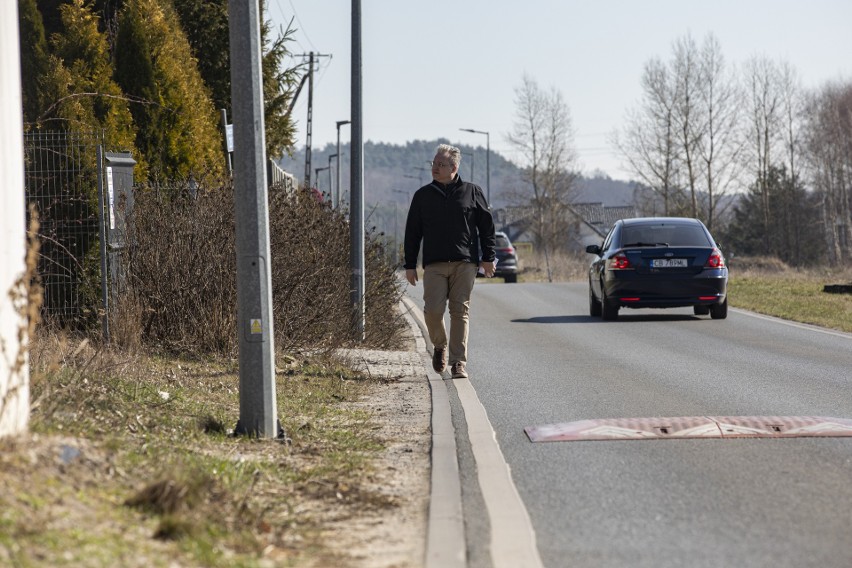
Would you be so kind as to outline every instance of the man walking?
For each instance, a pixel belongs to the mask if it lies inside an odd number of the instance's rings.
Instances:
[[[432,165],[433,182],[415,191],[407,217],[404,246],[406,279],[414,287],[418,279],[416,268],[422,240],[423,256],[424,315],[430,339],[434,346],[433,367],[436,372],[442,373],[450,362],[452,378],[467,378],[466,365],[470,298],[478,268],[487,277],[493,277],[496,268],[495,255],[495,229],[489,205],[480,187],[472,183],[462,181],[458,174],[461,157],[459,148],[442,143],[437,149]],[[444,322],[444,313],[449,303],[450,333],[448,339]]]

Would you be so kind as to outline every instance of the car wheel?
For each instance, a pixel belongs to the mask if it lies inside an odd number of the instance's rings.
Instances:
[[[589,286],[589,310],[590,316],[595,317],[600,317],[602,314],[601,304],[593,294],[591,283]]]
[[[608,299],[602,285],[601,306],[601,313],[603,320],[610,321],[616,320],[618,316],[619,306]]]
[[[728,307],[727,296],[721,304],[717,304],[710,306],[710,315],[712,319],[726,319],[728,311]]]
[[[694,314],[698,316],[707,315],[711,312],[709,306],[702,305],[700,306],[694,306],[693,308]]]
[[[504,282],[507,283],[516,283],[517,281],[517,274],[507,274],[504,278]]]

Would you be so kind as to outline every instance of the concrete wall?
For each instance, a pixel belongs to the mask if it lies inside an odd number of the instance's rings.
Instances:
[[[26,431],[29,417],[29,373],[26,358],[20,365],[21,343],[19,333],[26,324],[13,303],[10,292],[25,271],[25,207],[24,184],[23,133],[17,1],[1,0],[0,5],[0,150],[0,243],[0,436],[17,434]]]

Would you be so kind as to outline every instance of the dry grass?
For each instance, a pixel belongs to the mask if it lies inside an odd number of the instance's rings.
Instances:
[[[375,382],[330,359],[291,356],[281,361],[276,377],[279,416],[291,443],[228,437],[239,413],[238,371],[233,360],[211,357],[185,358],[155,358],[99,348],[87,342],[51,334],[37,338],[32,350],[33,436],[0,442],[0,565],[21,566],[200,566],[255,566],[262,557],[276,566],[315,566],[346,565],[324,546],[320,510],[339,509],[341,514],[395,506],[394,502],[364,487],[373,459],[382,448],[368,414],[348,406]]]
[[[852,285],[852,268],[834,269],[824,267],[798,270],[788,267],[779,261],[754,260],[746,258],[730,260],[729,301],[731,306],[794,321],[816,325],[852,333],[852,294],[837,294],[823,292],[824,286],[838,284]]]

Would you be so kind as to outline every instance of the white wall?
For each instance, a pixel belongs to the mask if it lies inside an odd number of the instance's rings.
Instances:
[[[8,293],[25,270],[25,209],[24,186],[23,135],[17,0],[0,0],[0,436],[20,433],[26,430],[29,417],[29,380],[28,363],[18,370],[12,369],[20,351],[19,331],[26,323],[16,310]]]

